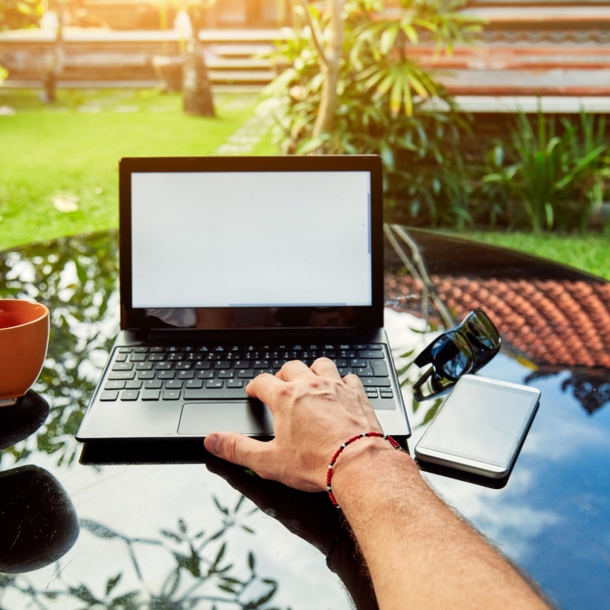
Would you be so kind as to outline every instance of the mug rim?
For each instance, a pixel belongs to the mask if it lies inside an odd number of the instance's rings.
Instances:
[[[0,308],[1,310],[4,303],[25,303],[36,308],[40,307],[42,310],[41,314],[37,317],[21,324],[12,325],[7,327],[0,327],[0,332],[7,331],[14,329],[22,328],[28,325],[37,323],[49,316],[50,312],[46,305],[27,299],[14,299],[0,299]]]

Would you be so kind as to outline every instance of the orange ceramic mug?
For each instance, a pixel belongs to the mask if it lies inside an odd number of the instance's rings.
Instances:
[[[49,310],[43,305],[31,301],[12,299],[0,299],[0,407],[15,404],[17,399],[25,394],[37,379],[42,369],[47,350],[49,330]]]

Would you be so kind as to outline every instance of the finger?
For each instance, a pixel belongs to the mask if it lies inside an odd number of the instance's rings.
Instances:
[[[306,375],[311,375],[312,373],[309,367],[303,362],[299,360],[293,360],[284,364],[275,376],[286,382],[292,381],[301,376]]]
[[[310,370],[314,372],[318,376],[339,381],[342,379],[337,368],[336,364],[331,360],[327,358],[319,358],[312,364]]]
[[[349,374],[343,378],[343,382],[348,386],[353,389],[360,389],[364,394],[364,388],[362,383],[360,379],[357,375],[353,374]]]
[[[279,389],[285,385],[285,383],[277,377],[266,372],[255,377],[246,387],[246,391],[249,396],[253,398],[257,398],[272,408],[275,403],[274,399]]]
[[[207,450],[214,455],[232,463],[249,468],[261,476],[265,477],[266,472],[265,465],[271,464],[275,461],[272,455],[275,447],[273,441],[265,442],[256,440],[234,432],[217,432],[209,435],[204,439],[204,445]]]

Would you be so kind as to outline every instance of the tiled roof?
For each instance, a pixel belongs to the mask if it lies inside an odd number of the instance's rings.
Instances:
[[[460,320],[475,307],[482,307],[498,327],[506,343],[538,365],[610,368],[610,283],[593,281],[486,279],[432,275],[431,280],[440,298]],[[421,282],[410,277],[387,275],[385,282],[386,300],[400,309],[407,308],[412,311],[420,304]]]

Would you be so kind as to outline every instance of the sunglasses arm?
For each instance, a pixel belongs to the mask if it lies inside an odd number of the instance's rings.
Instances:
[[[430,366],[422,376],[418,380],[413,386],[413,390],[417,392],[424,384],[435,372],[434,366]],[[417,364],[417,360],[416,363]]]

